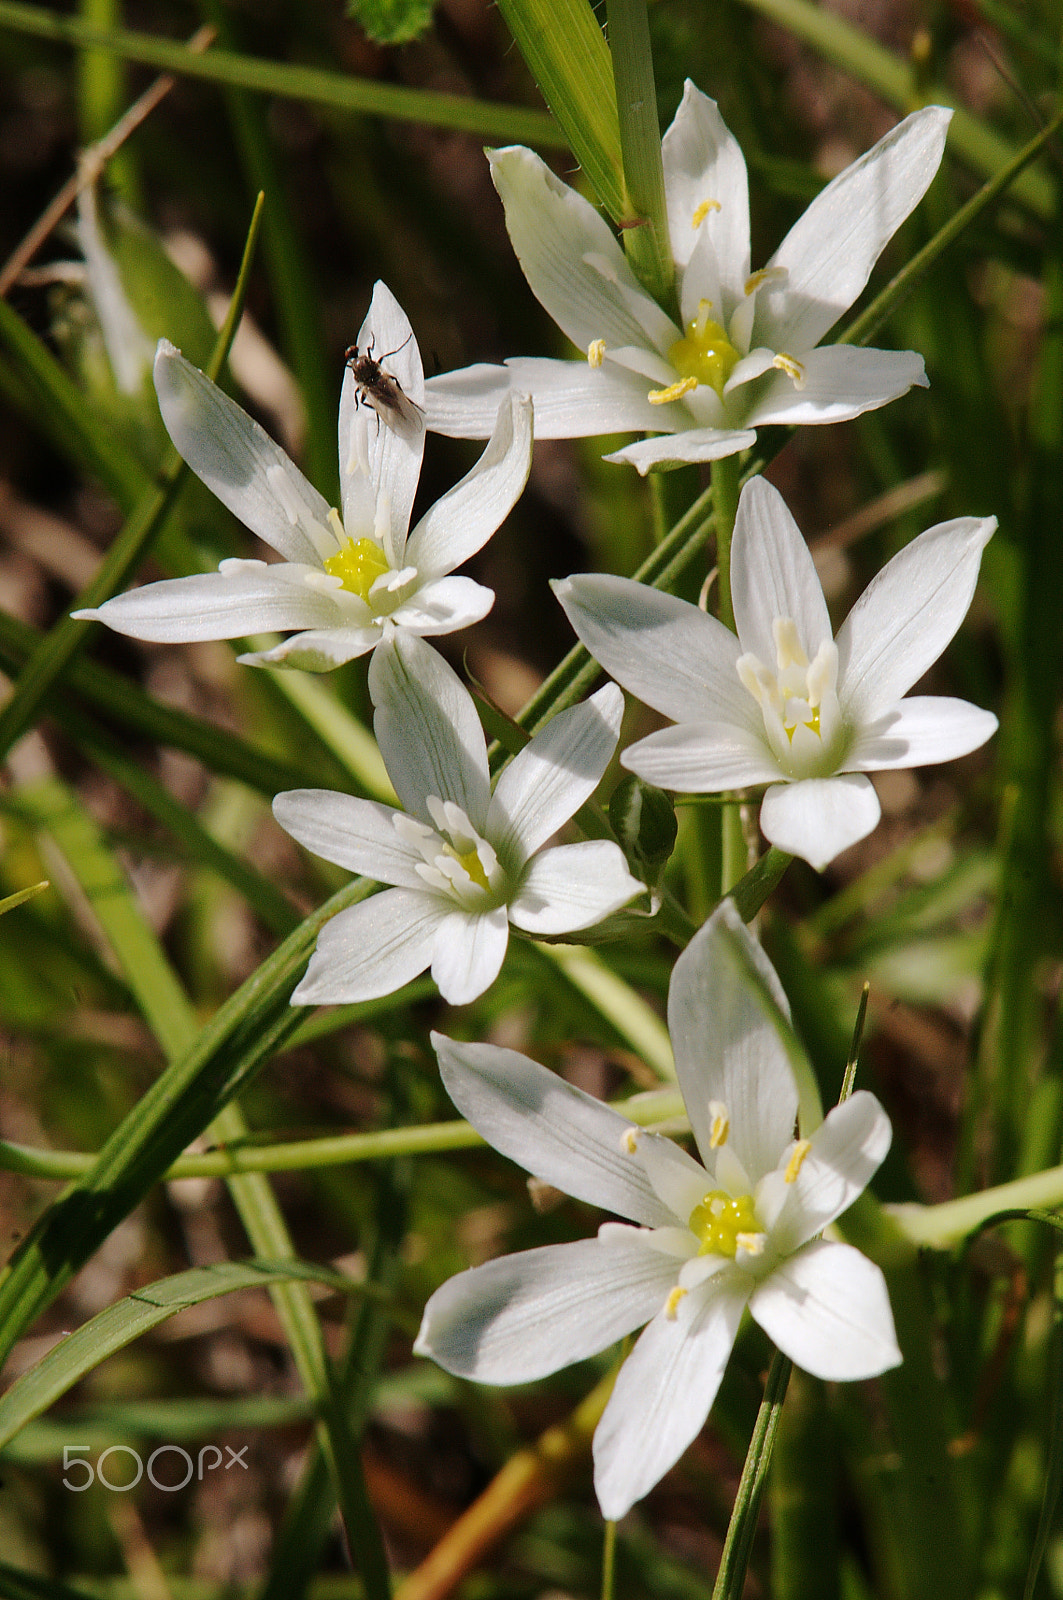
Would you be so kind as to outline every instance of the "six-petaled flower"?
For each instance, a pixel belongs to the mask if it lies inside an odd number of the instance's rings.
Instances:
[[[531,460],[531,405],[523,395],[504,396],[479,463],[408,531],[424,446],[422,365],[410,323],[389,290],[379,282],[357,342],[387,357],[387,374],[409,401],[408,419],[384,417],[367,401],[356,372],[346,369],[339,413],[339,459],[343,512],[331,507],[262,428],[165,340],[155,359],[155,382],[164,422],[183,458],[220,500],[283,559],[277,563],[228,558],[216,572],[147,584],[75,615],[139,639],[172,642],[241,637],[263,631],[294,631],[273,649],[243,655],[241,661],[324,671],[366,653],[396,628],[422,636],[447,633],[481,620],[493,605],[494,592],[452,570],[478,551],[503,521],[524,488]]]
[[[429,1300],[415,1348],[457,1375],[492,1384],[525,1383],[595,1354],[648,1323],[623,1366],[594,1438],[595,1486],[604,1516],[618,1519],[671,1467],[699,1432],[709,1412],[746,1307],[779,1348],[805,1370],[824,1379],[847,1380],[876,1376],[900,1361],[885,1282],[879,1268],[850,1246],[818,1235],[860,1195],[888,1151],[891,1125],[875,1096],[861,1090],[835,1108],[815,1131],[794,1133],[799,1097],[789,1060],[748,964],[783,1011],[787,1005],[773,968],[726,901],[681,954],[672,973],[668,1011],[677,1074],[701,1160],[623,1117],[517,1052],[434,1037],[443,1080],[456,1106],[488,1142],[541,1180],[631,1222],[605,1222],[594,1239],[548,1246],[491,1261],[448,1280]]]
[[[753,444],[759,425],[833,423],[881,406],[926,380],[922,358],[915,354],[820,343],[863,289],[884,246],[922,197],[939,166],[951,111],[935,106],[913,113],[829,184],[801,216],[765,267],[752,272],[746,162],[713,102],[689,83],[662,150],[670,241],[676,269],[678,324],[640,285],[610,227],[590,203],[557,179],[536,154],[518,145],[489,153],[511,240],[532,292],[586,359],[580,361],[517,357],[502,367],[483,364],[428,379],[425,403],[428,428],[455,436],[486,437],[501,399],[513,387],[534,397],[536,437],[568,437],[643,430],[660,436],[623,446],[606,459],[632,462],[639,470],[729,456]]]
[[[843,849],[872,832],[881,809],[867,772],[943,762],[975,750],[998,726],[993,714],[953,698],[906,695],[953,637],[971,604],[983,549],[995,529],[996,518],[960,518],[930,528],[898,553],[866,588],[834,639],[824,595],[808,549],[778,491],[756,477],[742,491],[731,549],[731,583],[737,635],[693,604],[630,580],[606,575],[576,575],[553,586],[582,643],[619,683],[676,724],[626,748],[622,763],[647,781],[678,792],[709,793],[767,785],[759,820],[768,840],[822,870]]]

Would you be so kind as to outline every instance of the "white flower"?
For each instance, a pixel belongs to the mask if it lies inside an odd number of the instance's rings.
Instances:
[[[564,934],[588,927],[615,911],[645,887],[630,875],[618,845],[601,839],[541,848],[594,792],[617,745],[623,698],[613,685],[554,717],[505,768],[491,793],[485,738],[471,698],[452,669],[423,640],[398,632],[375,652],[369,674],[378,744],[403,810],[325,790],[298,790],[277,795],[272,809],[282,826],[309,850],[335,863],[394,887],[338,914],[323,929],[306,975],[291,997],[296,1004],[351,1002],[389,995],[429,967],[442,996],[452,1004],[465,1004],[483,993],[498,974],[507,948],[510,924],[534,936]]]
[[[531,463],[531,404],[523,395],[506,395],[487,431],[491,438],[477,465],[408,531],[424,446],[422,364],[409,321],[389,290],[379,282],[357,340],[360,351],[370,350],[409,401],[409,421],[370,403],[350,367],[345,371],[339,414],[339,458],[343,515],[331,508],[263,429],[164,339],[155,359],[155,382],[165,426],[188,465],[232,512],[284,559],[277,563],[229,558],[216,572],[146,585],[76,614],[136,638],[164,642],[235,638],[261,631],[292,630],[295,635],[270,650],[240,657],[244,663],[287,665],[322,672],[369,651],[394,628],[425,636],[446,633],[483,619],[494,602],[493,591],[450,573],[485,544],[522,492]]]
[[[711,101],[689,82],[661,150],[681,328],[636,280],[609,225],[585,199],[559,181],[536,155],[519,145],[488,153],[513,246],[534,295],[585,357],[583,362],[518,357],[500,368],[483,364],[428,380],[425,400],[428,428],[455,436],[482,437],[490,430],[499,399],[511,383],[534,397],[536,437],[571,437],[634,430],[664,435],[627,446],[605,459],[630,461],[643,473],[652,467],[715,459],[748,448],[761,424],[835,423],[884,404],[926,380],[920,356],[847,346],[815,348],[862,291],[883,247],[923,196],[940,163],[951,111],[935,106],[913,113],[828,185],[799,219],[765,268],[751,273],[747,175],[742,152]]]
[[[674,967],[667,1008],[678,1077],[703,1165],[666,1138],[649,1133],[521,1055],[488,1045],[461,1044],[434,1034],[443,1081],[456,1106],[490,1144],[547,1183],[637,1224],[605,1223],[592,1240],[534,1249],[464,1272],[443,1285],[428,1302],[415,1348],[455,1374],[488,1383],[525,1383],[597,1353],[649,1322],[622,1368],[594,1438],[595,1487],[604,1516],[615,1521],[658,1481],[699,1433],[713,1402],[745,1307],[782,1351],[809,1373],[833,1381],[871,1377],[900,1362],[887,1293],[880,1269],[850,1246],[815,1237],[853,1202],[882,1162],[891,1141],[890,1123],[874,1095],[860,1091],[832,1111],[810,1138],[794,1138],[798,1094],[785,1051],[745,965],[750,962],[783,1010],[787,1006],[775,973],[727,900],[698,933]]]
[[[983,549],[996,527],[996,518],[960,518],[925,531],[894,557],[862,593],[834,640],[825,599],[809,552],[780,494],[759,476],[747,483],[740,498],[731,551],[731,583],[737,635],[689,602],[623,578],[581,574],[553,585],[569,619],[591,654],[627,689],[677,724],[628,747],[621,762],[645,780],[668,790],[710,793],[768,784],[759,819],[766,839],[821,870],[841,851],[874,830],[881,810],[867,771],[940,763],[968,753],[983,744],[998,727],[994,715],[958,699],[905,695],[951,641],[971,603]]]

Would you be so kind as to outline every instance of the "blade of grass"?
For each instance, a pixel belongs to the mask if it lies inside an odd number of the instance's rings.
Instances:
[[[188,470],[177,451],[171,449],[161,471],[159,488],[153,486],[142,496],[112,544],[89,585],[80,595],[75,609],[96,607],[120,588],[139,563],[164,522]],[[47,689],[58,679],[73,656],[88,641],[92,625],[78,622],[66,614],[42,639],[20,673],[12,693],[0,713],[0,760],[4,759],[16,741],[34,721]],[[260,193],[253,212],[237,282],[207,370],[212,379],[221,371],[238,324],[249,283],[250,270],[261,223],[264,199]]]
[[[221,728],[180,709],[160,703],[130,681],[94,661],[74,659],[69,665],[61,687],[53,683],[45,697],[43,709],[74,737],[86,716],[86,706],[133,736],[142,737],[193,756],[217,776],[234,778],[270,798],[283,789],[306,786],[306,770],[248,743],[233,730]],[[37,630],[0,611],[0,669],[11,676],[28,659],[43,636]],[[318,773],[320,781],[342,782],[341,767]],[[314,756],[315,767],[329,757],[323,749]]]
[[[840,15],[805,0],[741,0],[747,7],[769,18],[871,89],[902,115],[911,110],[916,87],[911,66]],[[981,120],[962,108],[956,108],[948,136],[950,151],[981,176],[994,174],[1012,159],[1015,148]],[[1012,198],[1040,219],[1050,217],[1055,209],[1054,185],[1048,175],[1032,171],[1019,180],[1012,189]],[[954,103],[944,87],[937,85],[920,100],[947,105]]]
[[[77,19],[12,0],[0,0],[0,27],[84,49],[104,50],[129,60],[215,83],[234,85],[269,95],[299,99],[341,110],[468,132],[477,136],[563,149],[565,143],[552,119],[542,112],[455,95],[414,89],[312,67],[299,66],[218,50],[199,56],[168,39],[126,29],[102,30],[87,26]]]
[[[630,216],[630,209],[624,186],[619,127],[611,60],[602,30],[587,0],[499,0],[499,9],[566,140],[585,173],[600,203],[616,223]]]
[[[171,1061],[195,1046],[198,1025],[194,1011],[93,820],[57,780],[49,780],[23,793],[24,802],[35,806],[41,823],[59,844],[96,913],[148,1024]],[[358,1452],[341,1410],[334,1404],[321,1327],[308,1292],[293,1283],[275,1285],[271,1291],[301,1379],[318,1406],[322,1420],[324,1449],[336,1475],[340,1501],[369,1596],[384,1597],[390,1588],[380,1540],[368,1503]],[[296,1253],[267,1177],[255,1173],[228,1177],[230,1193],[256,1254],[267,1260],[291,1260]],[[230,1102],[217,1108],[211,1123],[214,1136],[220,1140],[244,1137],[248,1130],[238,1107]]]
[[[0,1397],[0,1448],[104,1360],[184,1309],[243,1289],[273,1287],[279,1282],[302,1280],[324,1283],[341,1293],[361,1293],[361,1284],[306,1261],[273,1261],[223,1262],[189,1270],[147,1285],[106,1308],[56,1344]]]
[[[320,313],[321,300],[316,269],[299,231],[288,197],[289,190],[267,122],[268,104],[245,90],[231,85],[223,94],[251,194],[262,191],[270,196],[263,229],[263,254],[272,284],[271,299],[281,336],[281,346],[293,370],[306,418],[304,470],[330,504],[338,504],[337,450],[335,444],[338,392],[330,380]],[[233,48],[238,40],[233,10],[214,0],[201,0],[202,9],[215,29],[221,48]]]
[[[838,343],[867,344],[894,308],[898,305],[938,259],[988,207],[1014,187],[1020,175],[1063,127],[1063,112],[1061,112],[995,173],[955,214],[906,264],[865,310],[852,322],[838,339]]]

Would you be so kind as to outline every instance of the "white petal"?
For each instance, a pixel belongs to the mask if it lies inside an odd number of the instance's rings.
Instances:
[[[783,1171],[769,1175],[769,1180],[778,1177],[783,1205],[771,1223],[760,1213],[770,1229],[772,1246],[784,1254],[791,1254],[843,1213],[866,1187],[888,1153],[892,1135],[889,1119],[875,1095],[859,1090],[848,1099],[833,1108],[811,1137],[810,1146],[793,1181],[787,1185]]]
[[[607,359],[600,368],[592,368],[586,361],[539,358],[511,358],[504,367],[478,364],[426,380],[426,412],[429,429],[452,437],[485,438],[492,432],[500,404],[512,390],[529,395],[534,403],[535,438],[573,438],[605,433],[650,430],[684,426],[688,413],[681,404],[653,406],[647,397],[650,384],[635,372],[629,371]]]
[[[506,363],[514,387],[534,399],[536,438],[576,438],[606,433],[666,429],[688,426],[689,414],[683,403],[653,405],[647,397],[650,389],[658,386],[624,364],[615,363],[607,356],[602,366],[594,369],[585,361],[527,357],[509,358]]]
[[[448,1371],[486,1383],[508,1384],[532,1381],[607,1348],[655,1314],[676,1278],[675,1262],[649,1247],[639,1230],[611,1228],[603,1237],[527,1251],[493,1261],[453,1277],[429,1299],[414,1350],[430,1356]]]
[[[458,1042],[433,1032],[442,1081],[457,1109],[495,1149],[539,1178],[567,1194],[638,1223],[656,1227],[672,1225],[675,1219],[649,1183],[643,1162],[624,1143],[634,1128],[628,1119],[525,1056],[493,1045]],[[647,1136],[637,1133],[640,1145]]]
[[[807,861],[820,872],[842,851],[866,836],[877,826],[881,813],[878,798],[869,780],[861,774],[842,774],[826,779],[808,779],[770,788],[764,796],[760,816],[760,826],[766,838],[780,848]]]
[[[619,846],[606,840],[589,840],[542,850],[532,858],[522,879],[520,891],[510,903],[509,916],[514,925],[533,935],[563,934],[592,926],[644,891],[646,887],[630,874]]]
[[[617,746],[623,714],[623,696],[615,684],[608,684],[583,703],[556,714],[512,760],[499,777],[489,809],[487,834],[503,862],[521,865],[569,819],[597,788]]]
[[[660,1313],[646,1328],[622,1368],[594,1437],[595,1487],[602,1513],[609,1520],[619,1520],[676,1462],[703,1427],[725,1370],[752,1281],[738,1272],[726,1272],[682,1297],[672,1320]]]
[[[701,1156],[710,1171],[715,1166],[712,1140],[715,1118],[710,1102],[722,1102],[730,1122],[726,1143],[754,1184],[777,1166],[780,1154],[792,1139],[798,1100],[795,1081],[776,1028],[747,972],[752,966],[786,1017],[789,1007],[775,971],[729,900],[724,900],[687,946],[673,968],[668,1001],[668,1020],[675,1056],[677,1076]]]
[[[293,1005],[349,1003],[378,998],[395,992],[430,966],[436,932],[447,911],[446,904],[425,892],[396,887],[338,913],[322,930],[305,976],[292,995]]]
[[[424,881],[414,868],[424,858],[396,832],[393,821],[397,814],[392,807],[338,792],[316,789],[281,792],[273,801],[273,813],[282,828],[314,855],[381,882],[424,891]]]
[[[485,739],[471,697],[451,668],[428,644],[408,633],[398,632],[376,649],[369,669],[369,688],[376,712],[373,726],[389,776],[406,811],[430,823],[425,801],[431,795],[459,804],[479,833],[484,827],[489,797],[489,779]]]
[[[865,726],[890,710],[938,657],[959,628],[973,597],[983,550],[996,527],[996,519],[962,518],[936,525],[920,535],[889,561],[860,596],[838,633],[839,667],[839,698],[846,721]]]
[[[922,197],[940,165],[951,110],[930,106],[908,117],[825,187],[790,231],[769,264],[787,268],[788,278],[776,293],[760,291],[757,312],[758,341],[799,354],[814,347],[861,292],[882,249]]]
[[[714,793],[778,781],[782,772],[766,744],[744,729],[717,722],[686,722],[658,731],[627,747],[620,760],[623,766],[657,787],[681,793]]]
[[[478,362],[468,367],[431,377],[425,382],[425,417],[427,430],[453,437],[466,438],[488,438],[496,425],[499,409],[512,393],[510,374],[507,367]]]
[[[329,506],[267,432],[166,340],[161,340],[155,360],[154,379],[163,420],[176,448],[193,471],[236,517],[287,560],[317,565],[335,551],[336,543],[327,523]]]
[[[684,1226],[674,1229],[676,1249],[685,1260],[695,1254],[698,1242],[686,1224],[693,1210],[703,1199],[712,1182],[705,1168],[675,1142],[656,1133],[641,1129],[635,1136],[636,1156],[645,1170],[654,1191],[668,1209],[673,1219],[680,1219]]]
[[[339,426],[339,462],[345,530],[349,536],[382,531],[377,523],[378,507],[385,508],[388,545],[400,562],[421,468],[425,429],[419,415],[413,427],[380,414],[361,396],[351,366],[346,367],[341,394]],[[386,375],[397,381],[403,394],[417,409],[424,405],[424,380],[420,353],[409,320],[389,289],[379,280],[355,345],[362,354],[370,353]],[[373,519],[368,528],[362,526],[368,508]]]
[[[112,598],[98,608],[74,613],[78,620],[98,620],[119,633],[140,639],[167,643],[236,638],[255,632],[335,626],[343,614],[333,591],[306,584],[306,576],[320,577],[320,568],[300,565],[236,560],[223,562],[221,571],[153,582]]]
[[[465,577],[448,576],[430,581],[414,592],[391,614],[390,621],[397,627],[404,628],[422,637],[440,635],[469,626],[482,619],[490,612],[495,600],[495,592]]]
[[[708,462],[735,454],[755,444],[756,436],[752,429],[724,430],[709,428],[690,428],[684,431],[636,442],[604,456],[604,460],[632,464],[642,476],[653,467],[670,467],[689,463]]]
[[[429,577],[448,573],[478,551],[506,518],[524,488],[530,468],[532,445],[532,404],[525,395],[510,394],[500,407],[494,432],[478,462],[460,482],[430,508],[411,534],[406,550],[406,561]]]
[[[505,906],[480,914],[464,910],[454,909],[438,927],[433,946],[431,974],[443,998],[451,1005],[467,1004],[484,993],[498,975],[508,947],[509,925]]]
[[[811,554],[781,494],[759,475],[745,485],[739,500],[732,545],[732,597],[738,634],[744,651],[752,651],[773,670],[777,659],[772,625],[777,618],[792,618],[810,662],[823,642],[833,638],[829,614]]]
[[[380,642],[381,630],[376,624],[360,628],[349,626],[325,630],[310,630],[298,633],[267,650],[243,653],[236,658],[240,664],[255,666],[281,666],[319,673],[329,671],[372,650]]]
[[[900,1363],[902,1356],[897,1344],[886,1284],[880,1269],[851,1246],[818,1240],[805,1246],[798,1254],[786,1260],[758,1285],[750,1301],[751,1314],[782,1352],[804,1370],[824,1380],[846,1381],[872,1377]]]
[[[858,771],[914,767],[951,760],[980,747],[998,728],[997,718],[991,713],[961,700],[939,697],[913,697],[907,698],[868,729],[861,731],[845,762],[847,770]]]
[[[750,230],[746,165],[739,145],[722,120],[715,103],[686,80],[681,104],[661,144],[672,251],[677,266],[686,266],[698,238],[705,232],[712,241],[725,285],[733,292],[740,291],[750,271]],[[714,202],[697,229],[694,225],[695,213],[706,201]]]
[[[595,338],[619,345],[647,343],[665,349],[678,335],[672,322],[639,284],[608,224],[588,201],[560,181],[534,153],[520,145],[488,152],[493,180],[505,207],[506,223],[514,249],[532,291],[554,321],[582,352]],[[590,265],[586,258],[591,256],[599,265]]]
[[[760,722],[760,711],[740,683],[735,665],[742,650],[738,640],[724,625],[689,602],[635,581],[610,575],[583,574],[551,584],[576,633],[596,660],[624,687],[648,705],[677,721],[726,719],[755,733]]]
[[[813,350],[799,358],[803,374],[800,389],[785,372],[777,372],[758,394],[743,417],[749,426],[780,425],[819,425],[847,420],[892,401],[914,386],[926,387],[928,383],[922,356],[910,351],[894,352],[834,344]]]

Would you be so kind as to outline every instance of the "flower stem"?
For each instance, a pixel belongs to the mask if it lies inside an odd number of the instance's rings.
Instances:
[[[730,552],[737,510],[740,482],[740,473],[737,456],[730,456],[711,462],[711,480],[717,555],[718,617],[732,632],[736,631],[730,580]],[[723,805],[721,816],[721,894],[727,894],[746,873],[748,862],[740,809],[736,802]]]
[[[732,631],[736,631],[730,580],[730,553],[739,497],[740,475],[737,456],[729,456],[711,462],[712,499],[716,540],[718,575],[717,579],[719,619]]]
[[[1063,1207],[1063,1166],[1057,1166],[958,1199],[929,1206],[913,1203],[896,1204],[886,1208],[888,1216],[897,1224],[906,1238],[917,1245],[945,1250],[1001,1214]]]
[[[614,1600],[615,1582],[615,1556],[617,1524],[606,1519],[604,1526],[602,1566],[601,1600]]]
[[[788,1358],[775,1351],[743,1469],[712,1595],[712,1600],[741,1600],[758,1517],[760,1503],[766,1483],[773,1446],[792,1366]]]

